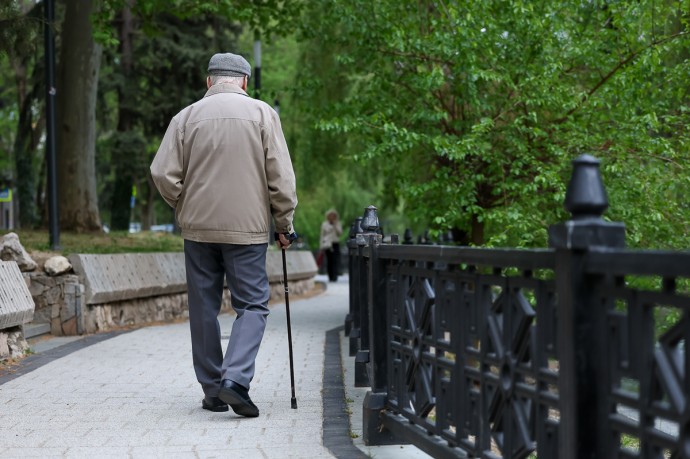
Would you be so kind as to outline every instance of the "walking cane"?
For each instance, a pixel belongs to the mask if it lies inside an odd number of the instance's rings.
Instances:
[[[291,326],[289,303],[289,293],[286,262],[286,249],[281,246],[284,285],[286,309],[287,325],[288,336],[289,354],[291,389],[292,398],[291,399],[291,409],[297,409],[297,403],[295,393],[294,370],[292,345]],[[291,241],[297,238],[297,234],[293,233],[288,236],[290,241]]]

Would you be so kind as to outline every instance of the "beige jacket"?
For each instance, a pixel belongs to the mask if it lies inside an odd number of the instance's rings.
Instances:
[[[154,183],[167,203],[174,208],[183,238],[200,242],[214,242],[246,245],[268,243],[271,214],[274,219],[276,232],[293,233],[293,214],[297,203],[294,171],[277,113],[266,103],[251,98],[238,86],[220,83],[211,87],[202,99],[184,109],[172,119],[150,168]]]

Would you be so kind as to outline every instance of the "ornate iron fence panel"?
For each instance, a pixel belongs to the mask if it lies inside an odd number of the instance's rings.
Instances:
[[[602,333],[605,340],[605,349],[603,367],[608,409],[607,426],[610,443],[607,447],[611,458],[690,458],[690,383],[689,379],[690,359],[685,349],[690,341],[690,254],[650,252],[593,252],[589,254],[585,272],[593,276],[607,276],[596,293],[605,314]]]
[[[351,299],[351,340],[357,335],[356,383],[371,387],[363,403],[363,436],[366,444],[381,444],[401,437],[436,457],[577,459],[594,458],[690,459],[690,357],[686,351],[690,338],[690,252],[633,251],[625,249],[625,225],[601,218],[608,204],[595,157],[586,155],[576,158],[564,205],[573,218],[549,227],[549,250],[483,249],[437,246],[384,244],[376,232],[378,222],[373,205],[366,209],[366,223],[351,244],[351,282],[355,282]]]
[[[538,448],[543,457],[556,457],[558,422],[558,374],[555,335],[556,325],[554,281],[533,278],[530,271],[512,275],[502,274],[500,268],[483,274],[473,268],[459,269],[457,264],[397,260],[387,265],[389,368],[387,407],[430,434],[445,440],[449,446],[458,448],[471,457],[527,457]],[[391,257],[391,248],[387,248],[385,257]]]

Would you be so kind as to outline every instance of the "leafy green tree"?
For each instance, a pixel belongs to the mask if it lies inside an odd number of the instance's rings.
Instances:
[[[40,61],[42,54],[36,43],[37,39],[42,36],[41,5],[18,2],[9,2],[0,6],[0,67],[2,71],[0,102],[0,120],[2,159],[3,181],[5,185],[13,183],[17,191],[16,198],[19,202],[18,227],[33,228],[39,223],[38,202],[41,195],[42,181],[37,179],[41,161],[39,148],[40,140],[44,130],[43,83],[42,78],[43,68]],[[10,161],[14,161],[14,167],[10,167]]]
[[[212,52],[229,51],[239,52],[234,40],[241,29],[238,19],[268,35],[280,31],[275,20],[282,14],[288,19],[298,12],[296,2],[195,2],[183,1],[173,2],[141,1],[134,3],[112,1],[99,17],[101,40],[106,43],[117,43],[117,50],[111,45],[107,58],[111,70],[104,80],[103,92],[116,91],[118,103],[103,108],[112,107],[117,113],[117,125],[104,144],[108,148],[102,158],[112,163],[112,171],[104,169],[111,181],[101,188],[110,204],[112,229],[127,229],[130,219],[130,197],[133,184],[139,190],[138,198],[143,203],[142,221],[145,228],[152,223],[155,205],[158,200],[148,174],[148,167],[156,147],[173,115],[185,106],[202,97],[205,91],[205,67]],[[118,34],[112,34],[111,23],[117,27]]]
[[[333,49],[335,60],[347,69],[347,94],[321,114],[319,128],[348,139],[348,156],[378,169],[387,195],[381,198],[388,208],[401,209],[417,221],[443,231],[453,229],[456,235],[468,234],[463,243],[506,245],[545,245],[547,224],[568,218],[561,209],[572,157],[590,152],[604,161],[604,176],[612,199],[610,218],[626,221],[633,244],[659,243],[680,247],[688,241],[688,210],[679,197],[687,193],[688,60],[682,58],[688,45],[688,4],[684,2],[598,2],[497,0],[485,2],[422,1],[406,2],[353,0],[321,3],[321,16],[307,24],[307,31]]]
[[[319,120],[335,116],[348,95],[352,70],[348,64],[338,59],[340,26],[334,20],[331,40],[323,40],[319,27],[320,20],[330,14],[329,2],[313,2],[303,16],[301,33],[297,37],[299,45],[299,56],[292,59],[296,64],[293,88],[290,92],[291,110],[283,115],[281,107],[281,116],[288,124],[289,140],[297,177],[299,204],[296,214],[296,227],[312,249],[318,249],[320,226],[328,209],[335,208],[339,213],[346,233],[353,220],[362,214],[365,206],[374,202],[373,198],[382,187],[383,181],[379,170],[349,160],[347,153],[364,149],[361,137],[318,129]]]
[[[182,108],[203,96],[205,89],[205,64],[209,58],[209,49],[234,50],[233,37],[238,29],[226,20],[209,15],[183,19],[164,12],[147,21],[146,30],[142,29],[143,23],[126,7],[119,15],[120,38],[118,50],[110,52],[108,58],[115,71],[103,79],[102,91],[115,91],[117,95],[117,125],[107,144],[114,173],[114,181],[110,195],[111,227],[116,230],[127,230],[130,220],[130,200],[133,185],[138,191],[137,199],[144,202],[144,227],[151,225],[154,188],[148,183],[148,169],[154,149],[148,146],[164,132],[171,118]]]
[[[120,12],[132,10],[145,33],[154,36],[163,16],[177,20],[176,24],[169,20],[169,28],[179,27],[170,36],[199,32],[198,41],[206,40],[206,47],[216,43],[201,26],[203,21],[213,25],[239,23],[268,35],[286,32],[282,28],[291,23],[298,17],[301,6],[300,1],[268,0],[241,1],[237,0],[204,1],[178,0],[101,0],[97,2],[74,0],[60,6],[55,30],[59,33],[58,86],[58,173],[61,225],[63,229],[82,231],[100,230],[100,211],[98,203],[98,190],[115,197],[113,207],[117,219],[125,191],[128,206],[132,183],[146,189],[146,176],[139,173],[151,155],[151,147],[163,134],[164,128],[152,136],[156,125],[137,120],[127,107],[132,101],[125,92],[118,93],[123,110],[121,118],[118,104],[106,95],[101,98],[107,108],[115,108],[117,114],[100,116],[101,123],[115,120],[117,134],[101,141],[99,145],[116,145],[117,154],[99,153],[99,159],[115,160],[114,171],[106,174],[115,181],[115,186],[96,183],[96,114],[98,77],[101,67],[102,47],[116,48],[124,36],[114,19],[121,18]],[[11,1],[0,4],[0,48],[9,55],[9,61],[0,62],[4,69],[9,64],[17,77],[16,89],[18,121],[5,117],[2,121],[17,126],[14,134],[17,185],[20,202],[20,219],[26,227],[37,223],[37,210],[34,204],[43,194],[44,173],[34,157],[43,129],[43,114],[41,90],[44,81],[41,67],[35,58],[40,58],[42,40],[41,3],[25,1]],[[180,77],[166,79],[169,106],[186,97],[175,98],[180,92],[179,87],[169,88],[183,80],[187,87],[189,73],[183,73]],[[130,69],[122,64],[116,73],[107,68],[110,76],[127,80]],[[191,62],[183,42],[176,49],[181,61]],[[184,72],[181,66],[173,67],[167,62],[168,76]],[[34,52],[19,54],[24,43]],[[156,116],[170,115],[159,106]],[[35,17],[36,21],[29,28],[27,19]],[[108,166],[99,165],[99,174]],[[150,209],[153,200],[149,199],[146,207]],[[153,197],[152,190],[147,190],[147,196]],[[152,56],[159,50],[150,50]],[[3,98],[9,93],[3,89]]]

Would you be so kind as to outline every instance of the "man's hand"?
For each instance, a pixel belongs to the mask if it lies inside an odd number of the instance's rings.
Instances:
[[[277,242],[278,247],[282,249],[286,249],[290,247],[291,243],[284,234],[279,234],[279,240],[275,242]]]
[[[288,234],[284,233],[274,233],[276,243],[278,247],[284,250],[290,247],[292,242],[297,239],[297,234],[295,233]]]

